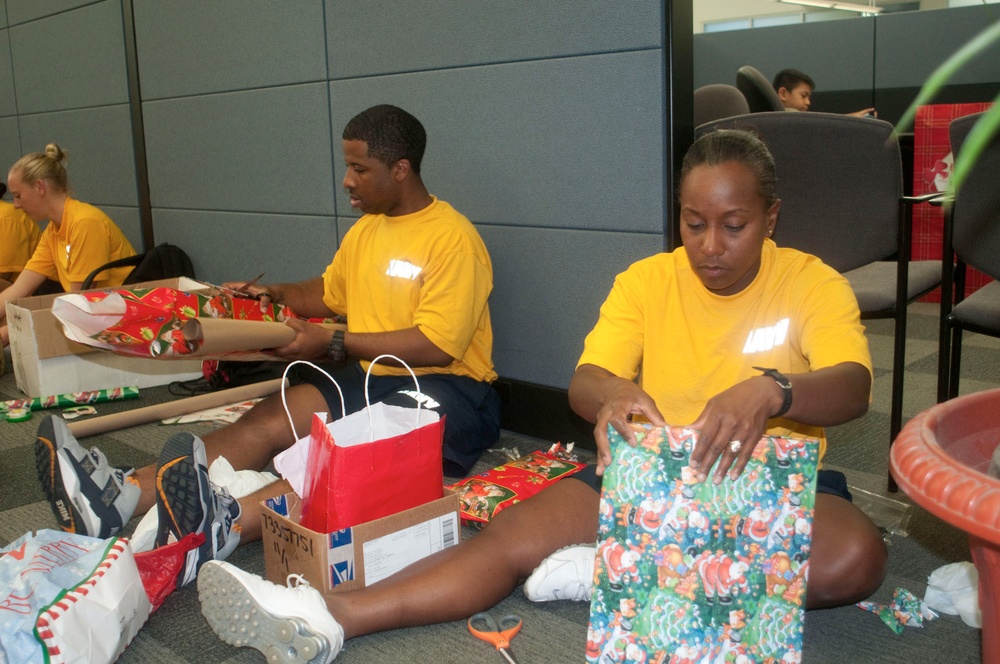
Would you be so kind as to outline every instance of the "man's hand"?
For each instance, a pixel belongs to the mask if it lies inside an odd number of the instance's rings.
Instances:
[[[293,360],[327,361],[327,348],[332,338],[333,330],[323,326],[303,321],[299,319],[288,319],[284,323],[296,331],[296,337],[287,345],[274,349],[275,355],[284,359]]]
[[[252,299],[257,299],[260,304],[260,309],[262,314],[266,314],[268,306],[273,303],[278,304],[279,298],[270,286],[264,286],[252,285],[244,288],[245,282],[224,282],[221,286],[235,293],[242,294],[246,297]]]

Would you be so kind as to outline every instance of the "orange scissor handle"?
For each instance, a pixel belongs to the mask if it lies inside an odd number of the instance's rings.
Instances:
[[[470,617],[468,621],[468,630],[476,637],[493,645],[498,650],[510,647],[510,641],[521,629],[523,623],[520,617],[512,614],[502,617],[498,623],[489,613],[479,612]]]

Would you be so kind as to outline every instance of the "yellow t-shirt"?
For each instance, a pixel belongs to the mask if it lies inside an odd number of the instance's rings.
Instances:
[[[617,277],[613,289],[601,309],[598,323],[587,337],[579,364],[594,364],[630,381],[639,375],[640,385],[654,400],[668,424],[687,425],[696,420],[708,399],[741,381],[760,374],[753,366],[775,368],[784,373],[801,373],[853,361],[873,370],[856,299],[846,279],[814,257],[789,248],[778,248],[769,239],[763,244],[761,270],[748,287],[736,295],[720,296],[706,289],[691,267],[683,248],[639,261]],[[824,430],[782,418],[769,421],[768,434],[820,437],[820,459],[826,450]]]
[[[21,272],[33,253],[40,239],[41,231],[38,225],[27,214],[4,201],[0,201],[0,273]]]
[[[422,367],[413,369],[418,374],[454,374],[488,382],[496,379],[492,358],[492,329],[487,301],[493,286],[492,264],[485,246],[472,223],[447,203],[433,197],[432,203],[420,211],[404,216],[365,215],[348,231],[324,276],[324,303],[334,312],[347,315],[349,332],[364,333],[396,331],[416,327],[436,346],[456,359],[448,367]],[[406,369],[378,364],[372,372],[381,375],[403,375]]]
[[[110,261],[135,255],[135,251],[123,233],[109,217],[96,207],[73,199],[67,199],[59,228],[52,222],[47,226],[35,252],[24,268],[43,274],[50,279],[59,281],[64,289],[68,291],[72,282],[82,282],[93,270]],[[93,285],[94,289],[119,286],[133,268],[126,266],[101,273]]]

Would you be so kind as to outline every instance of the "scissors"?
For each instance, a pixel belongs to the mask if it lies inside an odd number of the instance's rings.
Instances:
[[[254,285],[263,277],[265,273],[261,273],[260,275],[236,288],[232,288],[201,280],[198,281],[203,284],[219,291],[235,297],[254,299],[260,299],[260,294],[256,295],[249,293],[247,289]]]
[[[509,651],[510,641],[521,629],[523,623],[519,616],[511,614],[502,617],[498,623],[489,612],[480,612],[475,614],[468,619],[468,629],[472,635],[495,646],[500,655],[510,664],[518,664]]]

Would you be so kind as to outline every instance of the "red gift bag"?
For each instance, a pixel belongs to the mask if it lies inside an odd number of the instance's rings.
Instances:
[[[366,408],[328,424],[318,415],[314,415],[300,524],[316,532],[328,533],[393,514],[440,498],[443,494],[442,443],[445,420],[438,413],[420,407],[408,408],[379,403],[372,405],[368,399],[368,379],[370,369],[365,384]],[[380,355],[370,365],[385,357],[406,364],[390,355]],[[416,375],[410,370],[418,392],[420,388]]]

